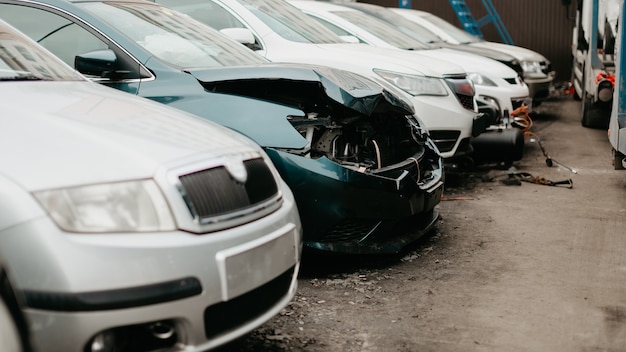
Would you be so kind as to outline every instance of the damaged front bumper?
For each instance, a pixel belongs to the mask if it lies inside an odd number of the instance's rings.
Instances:
[[[208,92],[224,94],[234,94],[279,103],[287,109],[273,109],[274,113],[257,109],[244,118],[232,118],[224,113],[216,120],[249,136],[263,147],[294,194],[302,222],[305,247],[329,252],[364,254],[394,253],[425,234],[435,225],[438,215],[435,207],[440,201],[443,190],[443,170],[441,154],[415,112],[412,105],[384,89],[376,83],[356,74],[324,67],[280,64],[238,68],[229,70],[191,72]]]
[[[423,151],[399,163],[370,172],[362,172],[344,167],[324,157],[317,159],[310,159],[271,149],[266,151],[295,194],[304,230],[305,246],[311,249],[349,254],[397,253],[408,244],[418,239],[430,231],[436,223],[438,213],[435,207],[440,201],[443,191],[444,180],[442,162],[432,143],[428,142]]]

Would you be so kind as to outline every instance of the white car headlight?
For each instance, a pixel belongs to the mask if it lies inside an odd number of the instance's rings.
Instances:
[[[468,78],[475,84],[473,85],[486,86],[497,86],[496,83],[487,77],[479,73],[468,73]]]
[[[447,91],[441,81],[441,79],[415,75],[411,75],[375,69],[374,72],[397,87],[415,96],[420,95],[427,95],[444,96],[448,95]]]
[[[93,185],[71,188],[35,192],[34,195],[56,224],[65,231],[89,233],[122,232],[138,232],[171,231],[176,229],[176,225],[168,205],[154,180],[135,181]]]
[[[541,67],[541,63],[538,61],[521,61],[521,66],[525,74],[526,73],[540,73],[542,72]]]

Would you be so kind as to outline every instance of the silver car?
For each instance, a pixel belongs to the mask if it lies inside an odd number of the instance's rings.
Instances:
[[[0,258],[9,265],[14,286],[25,299],[25,313],[36,351],[95,351],[204,350],[219,346],[254,329],[278,313],[295,295],[302,243],[300,222],[293,196],[261,148],[236,132],[154,102],[92,83],[9,26],[0,21],[0,161]],[[288,109],[279,105],[242,97],[241,103],[268,107],[258,111]]]

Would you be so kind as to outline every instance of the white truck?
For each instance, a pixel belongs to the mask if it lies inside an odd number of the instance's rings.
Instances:
[[[572,40],[572,82],[574,99],[582,100],[581,123],[584,127],[599,128],[608,128],[613,98],[613,93],[615,85],[615,68],[614,55],[620,4],[623,0],[578,0]]]
[[[615,45],[615,60],[616,74],[615,72],[616,86],[613,96],[613,103],[609,123],[609,129],[608,134],[612,152],[614,169],[618,170],[622,170],[626,169],[626,97],[621,91],[625,84],[626,68],[626,56],[622,53],[623,43],[623,39],[626,35],[626,27],[620,22],[617,29]],[[623,5],[623,1],[620,1],[620,5],[617,14],[623,18],[626,10]]]

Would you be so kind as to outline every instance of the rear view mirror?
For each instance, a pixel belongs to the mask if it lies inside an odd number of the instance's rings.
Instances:
[[[260,46],[256,43],[254,35],[249,29],[245,28],[225,28],[220,30],[221,33],[238,42],[253,50],[261,50]]]
[[[76,56],[74,64],[75,67],[79,72],[88,76],[107,77],[111,77],[116,68],[117,58],[115,54],[112,50],[107,49],[105,50],[101,50],[93,51]]]

